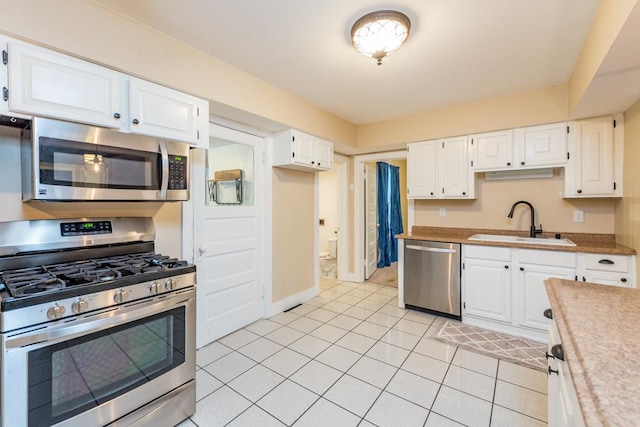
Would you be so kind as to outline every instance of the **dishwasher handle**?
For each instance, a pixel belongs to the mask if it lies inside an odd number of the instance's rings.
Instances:
[[[406,249],[418,250],[421,251],[427,252],[448,253],[457,253],[457,249],[436,248],[420,246],[416,245],[406,245]]]

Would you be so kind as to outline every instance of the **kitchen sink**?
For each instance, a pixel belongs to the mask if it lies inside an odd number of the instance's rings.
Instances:
[[[544,245],[563,246],[577,246],[572,240],[562,238],[560,239],[544,237],[538,237],[536,238],[508,235],[478,234],[474,234],[467,239],[469,240],[495,242],[500,242]]]

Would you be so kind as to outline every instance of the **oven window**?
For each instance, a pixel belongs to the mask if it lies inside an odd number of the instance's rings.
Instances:
[[[47,426],[58,423],[113,399],[181,365],[185,360],[185,306],[167,312],[30,352],[28,356],[28,426]]]
[[[40,184],[92,188],[132,189],[141,190],[159,190],[161,179],[161,157],[159,153],[77,142],[45,137],[40,137]]]

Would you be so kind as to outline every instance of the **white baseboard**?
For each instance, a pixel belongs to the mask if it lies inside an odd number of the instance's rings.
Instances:
[[[359,283],[357,275],[355,273],[349,272],[346,276],[344,280],[344,281],[355,282]]]
[[[293,295],[271,304],[271,316],[278,314],[314,297],[317,296],[318,292],[315,287],[311,287],[311,288]]]

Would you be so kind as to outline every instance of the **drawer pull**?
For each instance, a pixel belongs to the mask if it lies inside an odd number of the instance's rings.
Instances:
[[[602,259],[598,261],[599,264],[612,265],[616,264],[615,263],[614,261],[607,259]]]
[[[551,347],[551,354],[557,359],[564,361],[564,354],[563,349],[561,344],[557,344]]]

